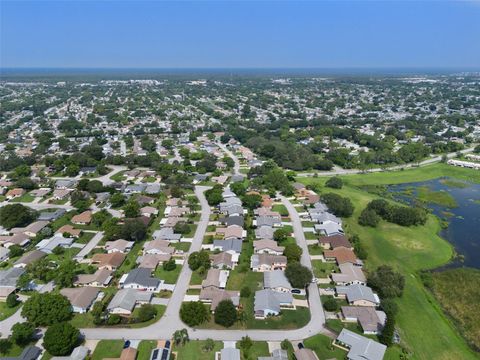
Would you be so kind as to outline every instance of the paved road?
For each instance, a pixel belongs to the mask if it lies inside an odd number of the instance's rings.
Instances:
[[[87,339],[149,339],[170,338],[177,329],[187,328],[191,339],[203,340],[210,338],[215,340],[236,341],[247,335],[254,340],[281,341],[286,338],[293,340],[301,340],[319,333],[330,334],[323,326],[325,320],[318,289],[314,283],[309,286],[310,298],[310,309],[312,313],[311,321],[304,328],[292,330],[220,330],[191,329],[179,319],[179,312],[182,301],[188,288],[192,272],[186,264],[182,269],[174,291],[170,299],[165,313],[159,321],[147,327],[138,329],[105,329],[97,328],[80,330]],[[189,252],[200,250],[204,234],[208,224],[210,213],[210,208],[203,193],[209,187],[197,186],[194,191],[200,202],[202,209],[201,217]],[[306,249],[306,243],[299,216],[291,203],[287,199],[282,199],[290,212],[296,238],[299,245]],[[303,256],[301,262],[307,266],[312,267],[308,256]]]
[[[411,164],[401,165],[390,167],[385,169],[379,168],[365,170],[353,169],[348,169],[336,168],[332,171],[312,172],[298,173],[297,176],[300,177],[310,177],[316,174],[318,176],[346,175],[355,174],[378,172],[398,170],[411,168],[420,167],[432,164],[441,161],[443,155],[439,155],[441,156],[436,156],[423,161],[417,164]],[[475,147],[471,147],[460,151],[460,153],[465,154],[473,151]],[[450,159],[456,157],[458,152],[455,152],[447,154],[447,158]]]
[[[103,237],[104,233],[105,232],[97,232],[94,236],[80,251],[74,258],[74,260],[81,261],[85,256],[89,254],[92,249],[96,247]]]
[[[240,162],[237,156],[230,151],[225,145],[219,142],[216,144],[230,157],[234,160],[234,173],[235,175],[239,175],[240,173]]]

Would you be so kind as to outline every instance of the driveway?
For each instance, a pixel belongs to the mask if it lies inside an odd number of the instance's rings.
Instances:
[[[97,232],[93,238],[85,245],[75,257],[74,259],[78,261],[82,260],[85,256],[89,254],[92,249],[96,247],[103,237],[104,233],[105,232]]]

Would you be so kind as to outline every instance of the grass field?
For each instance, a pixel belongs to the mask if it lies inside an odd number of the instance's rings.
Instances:
[[[431,289],[443,308],[453,319],[459,330],[472,345],[480,350],[480,313],[479,309],[480,295],[480,270],[468,268],[463,269],[455,269],[432,273],[430,285]]]
[[[346,352],[332,345],[332,339],[324,335],[319,334],[304,340],[305,347],[312,349],[317,355],[319,359],[346,359]]]
[[[255,341],[252,346],[249,350],[248,353],[244,353],[241,349],[241,359],[244,360],[256,359],[259,357],[264,357],[269,356],[269,351],[267,342],[263,341]],[[239,344],[237,341],[237,348],[240,349]]]
[[[155,277],[163,280],[168,284],[176,284],[176,282],[182,269],[182,266],[177,264],[175,269],[171,271],[168,271],[164,270],[162,265],[157,266],[157,268],[154,273]]]
[[[193,359],[200,360],[213,360],[215,357],[215,352],[220,351],[223,347],[223,343],[220,341],[215,341],[215,345],[213,350],[209,352],[204,351],[203,347],[206,341],[191,341],[182,346],[174,346],[173,351],[178,353],[176,359],[181,360],[189,360]]]
[[[451,167],[443,164],[436,164],[431,166],[397,172],[347,176],[343,177],[345,185],[341,190],[328,189],[351,199],[355,206],[354,216],[344,221],[346,234],[357,234],[368,253],[366,264],[367,271],[383,264],[389,264],[405,275],[406,283],[403,297],[398,299],[399,311],[397,318],[397,327],[399,328],[403,346],[410,351],[413,359],[473,359],[477,358],[465,341],[457,332],[452,323],[447,318],[430,292],[424,287],[419,275],[419,270],[436,268],[448,262],[453,257],[453,250],[449,243],[437,235],[440,230],[440,222],[435,216],[429,215],[427,223],[420,227],[403,227],[382,221],[377,228],[363,227],[358,224],[357,220],[360,213],[369,201],[379,197],[361,190],[355,186],[389,184],[397,184],[405,182],[413,182],[454,175],[463,180],[480,182],[480,173],[471,170]],[[297,178],[305,184],[317,183],[323,185],[326,179],[320,178]],[[393,349],[387,352],[387,358],[395,358],[391,353],[398,350]]]
[[[139,345],[137,349],[137,360],[148,360],[150,359],[151,351],[156,348],[157,344],[157,342],[152,340],[144,340],[139,343]]]

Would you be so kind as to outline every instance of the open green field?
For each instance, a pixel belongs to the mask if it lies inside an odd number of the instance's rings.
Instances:
[[[173,346],[173,352],[177,352],[176,359],[181,360],[188,360],[192,359],[203,360],[213,360],[215,357],[215,352],[220,351],[223,347],[223,343],[220,341],[215,341],[215,345],[213,350],[209,352],[204,351],[203,347],[206,341],[188,341],[185,345],[181,346]]]
[[[480,350],[480,313],[479,309],[480,303],[480,270],[468,268],[460,268],[431,273],[431,279],[430,286],[436,298],[440,303],[442,307],[452,318],[459,330],[472,345]]]
[[[404,227],[381,221],[377,228],[363,227],[357,223],[358,217],[369,201],[378,197],[362,190],[355,186],[390,184],[421,181],[446,176],[456,176],[461,179],[480,182],[480,173],[472,170],[451,167],[443,164],[435,165],[409,170],[387,173],[377,173],[346,176],[342,177],[346,185],[340,190],[328,189],[351,199],[355,206],[355,211],[352,217],[344,220],[346,234],[357,234],[368,253],[366,264],[367,271],[383,264],[389,264],[405,275],[406,282],[403,297],[398,299],[399,311],[397,318],[397,324],[401,337],[401,343],[412,355],[412,359],[473,359],[478,358],[458,333],[452,323],[446,316],[430,292],[424,287],[419,275],[419,270],[436,268],[448,262],[453,257],[453,249],[450,244],[439,236],[440,222],[435,216],[429,215],[427,222],[423,227]],[[297,178],[306,185],[315,183],[323,185],[327,178]],[[386,359],[398,358],[398,348],[388,349]]]

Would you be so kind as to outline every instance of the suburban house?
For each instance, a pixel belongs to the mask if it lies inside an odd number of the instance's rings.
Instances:
[[[158,213],[158,209],[155,208],[150,206],[145,206],[140,209],[140,214],[143,216],[151,217],[157,215]]]
[[[88,287],[68,288],[64,288],[60,290],[60,293],[67,298],[70,302],[72,306],[72,311],[76,313],[86,313],[90,308],[98,297],[100,292],[96,287]]]
[[[35,246],[37,249],[49,254],[53,253],[54,249],[58,247],[61,247],[66,248],[70,247],[74,240],[73,238],[64,238],[62,234],[55,234],[54,236],[48,239],[44,239],[39,242]]]
[[[101,253],[94,254],[92,258],[92,264],[96,264],[99,269],[107,269],[113,271],[120,267],[125,259],[126,255],[118,252],[106,254]]]
[[[158,265],[168,261],[171,259],[171,255],[162,253],[163,254],[152,254],[148,253],[137,258],[136,263],[138,264],[138,268],[143,268],[151,270],[149,271],[154,271],[157,267]]]
[[[224,289],[226,286],[229,275],[229,271],[225,270],[218,269],[212,268],[213,269],[209,269],[207,275],[206,279],[202,281],[202,288],[207,288],[211,287],[220,289]]]
[[[240,354],[240,350],[236,348],[230,347],[225,348],[221,349],[219,359],[224,360],[239,360],[241,359]]]
[[[325,222],[327,223],[320,224],[316,224],[314,227],[315,231],[320,234],[327,236],[342,234],[344,234],[344,232],[342,226],[335,222]]]
[[[282,221],[279,217],[263,216],[257,216],[255,220],[253,221],[253,225],[259,227],[265,226],[274,227],[279,227],[282,225]]]
[[[216,232],[219,234],[223,235],[223,236],[225,240],[234,239],[243,239],[246,235],[246,230],[245,230],[241,227],[237,225],[232,225],[226,228],[217,228]]]
[[[324,250],[324,256],[325,260],[330,261],[335,261],[339,265],[347,263],[358,265],[362,265],[362,262],[356,256],[354,252],[351,248],[338,247],[332,250]]]
[[[36,221],[23,228],[13,228],[9,231],[12,233],[24,233],[28,236],[31,237],[35,237],[42,229],[46,227],[49,223],[48,221]]]
[[[287,265],[287,258],[282,255],[272,255],[264,253],[262,254],[255,254],[251,256],[251,269],[254,271],[261,272],[275,270],[284,270]]]
[[[79,229],[75,229],[72,225],[67,225],[64,225],[58,229],[55,233],[56,234],[62,234],[62,235],[66,233],[70,235],[72,237],[78,238],[81,234],[82,232],[83,231]]]
[[[58,189],[74,189],[76,185],[76,181],[74,180],[70,180],[67,179],[63,180],[57,180],[55,184],[55,188]]]
[[[233,252],[221,252],[217,254],[210,255],[210,259],[212,263],[212,267],[222,269],[233,269],[238,261],[238,254],[237,254]]]
[[[264,239],[273,240],[274,229],[270,226],[262,226],[256,229],[255,230],[255,234],[256,238],[260,239]]]
[[[368,306],[375,307],[380,304],[380,300],[377,294],[374,293],[370,287],[362,285],[356,284],[346,286],[338,286],[334,289],[338,297],[344,297],[350,305],[361,306]]]
[[[242,250],[242,243],[243,243],[241,239],[237,239],[233,238],[235,239],[223,240],[214,240],[213,245],[213,250],[228,251],[232,251],[238,254],[240,254]]]
[[[238,307],[240,302],[240,291],[228,291],[223,289],[219,289],[214,287],[208,287],[206,288],[202,288],[200,292],[199,300],[205,303],[210,304],[211,311],[215,311],[216,308],[221,301],[226,300],[231,300],[234,305]]]
[[[340,273],[331,273],[331,277],[334,282],[338,285],[344,285],[357,284],[366,285],[366,278],[362,268],[358,266],[348,262],[339,265]]]
[[[382,360],[386,351],[387,347],[384,345],[365,337],[346,329],[343,329],[337,337],[334,343],[335,345],[348,351],[347,358],[350,360],[356,360],[360,359],[365,360]]]
[[[175,248],[169,246],[169,241],[165,240],[155,240],[149,241],[144,244],[143,254],[166,254],[170,255],[174,253],[175,252]]]
[[[167,240],[173,242],[179,242],[182,236],[183,235],[174,233],[173,229],[171,228],[164,227],[163,229],[157,230],[153,232],[152,236],[154,240]]]
[[[112,275],[113,271],[106,269],[97,269],[95,273],[91,274],[79,274],[75,280],[74,285],[79,286],[104,287],[107,287],[111,281],[113,277]]]
[[[19,268],[24,268],[28,265],[46,256],[48,254],[44,252],[39,250],[33,250],[23,255],[15,262],[13,266]]]
[[[47,211],[41,212],[37,220],[52,221],[56,220],[62,216],[66,213],[66,210],[62,209],[56,209],[56,210],[51,212]]]
[[[244,224],[244,216],[238,215],[234,216],[230,216],[224,217],[219,219],[220,222],[228,227],[229,226],[235,225],[243,228]]]
[[[153,292],[141,291],[129,288],[124,289],[120,289],[115,295],[110,302],[107,307],[108,312],[112,314],[117,314],[127,316],[131,315],[134,309],[137,304],[145,304],[150,303],[153,296]]]
[[[255,296],[254,307],[255,318],[259,319],[263,319],[269,316],[275,316],[279,315],[282,308],[294,309],[293,301],[293,297],[290,293],[286,293],[274,291],[270,289],[264,289],[255,292]]]
[[[8,191],[5,196],[7,200],[11,200],[23,196],[21,195],[25,194],[25,190],[21,188],[15,188]]]
[[[69,189],[56,189],[53,191],[52,198],[54,200],[65,200],[73,190]]]
[[[283,253],[285,248],[283,246],[279,246],[277,242],[273,240],[269,240],[265,239],[263,240],[258,240],[253,242],[254,249],[254,253],[257,254],[261,254],[282,255]]]
[[[71,221],[73,224],[82,225],[88,225],[91,221],[92,217],[92,213],[90,210],[86,210],[88,211],[85,211],[80,214],[76,215],[72,217]]]
[[[151,270],[144,268],[137,268],[133,269],[127,274],[122,275],[119,281],[119,287],[126,289],[133,289],[151,292],[155,292],[159,291],[159,287],[161,282],[159,279],[151,277]]]
[[[9,294],[17,290],[17,286],[18,278],[26,271],[22,268],[17,268],[13,267],[6,270],[0,270],[0,301],[5,301]]]
[[[132,241],[128,241],[123,239],[120,239],[112,241],[107,241],[105,244],[105,249],[107,253],[111,253],[118,252],[126,254],[127,253],[131,250],[134,244],[134,242]]]
[[[29,236],[28,236],[24,233],[18,233],[11,236],[1,236],[0,239],[0,243],[6,248],[8,248],[13,245],[18,245],[22,247],[23,247],[27,246],[30,242],[31,241]]]
[[[277,348],[272,351],[271,356],[264,356],[258,357],[258,360],[289,360],[288,353],[286,350],[280,349]]]
[[[383,311],[377,310],[373,307],[361,306],[342,306],[341,310],[343,321],[348,322],[357,322],[361,327],[364,333],[364,334],[375,335],[379,334],[383,328],[385,324],[386,320],[386,315]]]
[[[335,249],[341,247],[342,247],[350,249],[353,247],[349,241],[345,236],[345,235],[338,234],[336,235],[328,236],[324,236],[319,238],[319,245],[325,249]]]
[[[280,270],[274,270],[272,271],[267,271],[263,273],[264,277],[264,288],[274,290],[274,291],[290,293],[292,289],[292,287],[285,275],[284,271]]]

